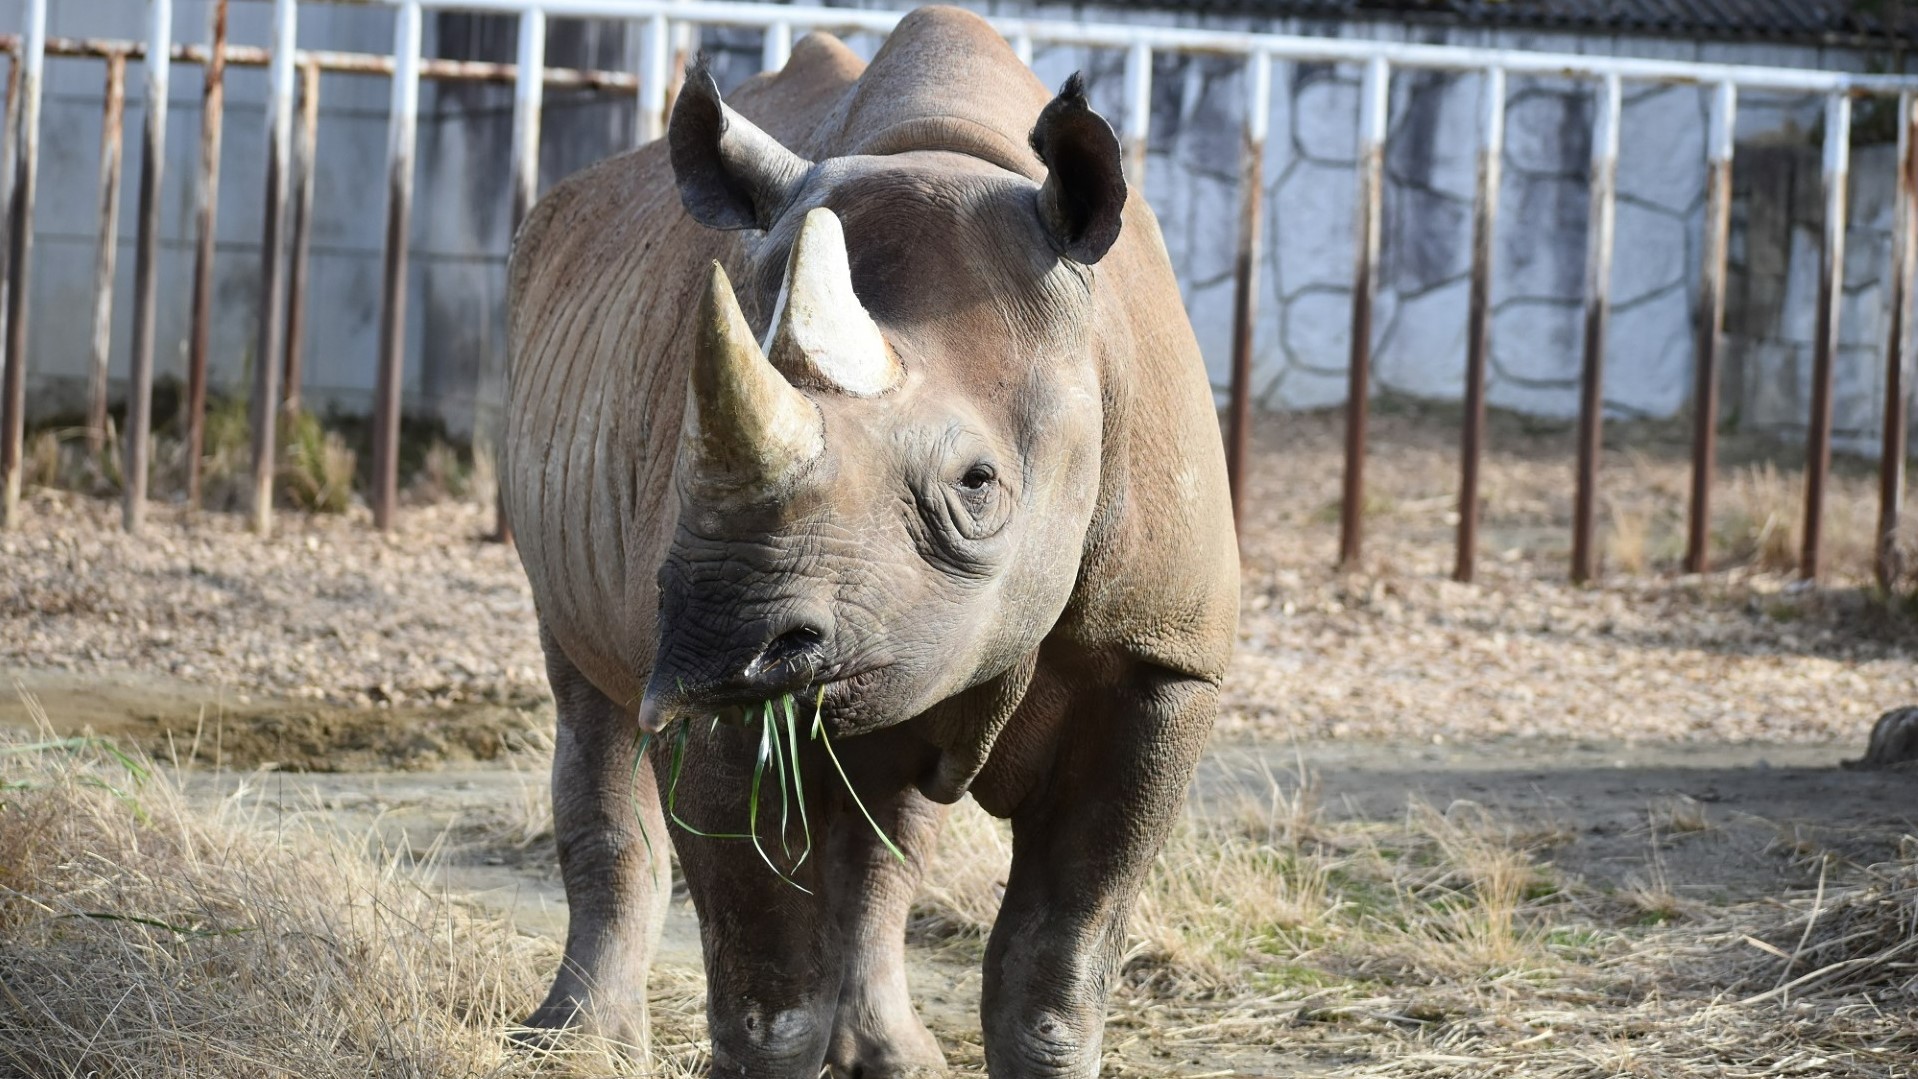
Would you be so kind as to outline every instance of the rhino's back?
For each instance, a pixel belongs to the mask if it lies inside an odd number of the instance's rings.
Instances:
[[[543,622],[567,655],[595,685],[618,701],[637,697],[655,630],[655,570],[676,522],[671,475],[683,414],[690,320],[708,259],[736,262],[737,240],[698,226],[681,208],[664,139],[592,167],[560,183],[538,203],[514,242],[508,289],[509,378],[502,478],[504,502]],[[788,144],[805,142],[858,76],[862,63],[836,39],[812,34],[795,45],[790,63],[778,75],[755,78],[730,98],[736,110]]]

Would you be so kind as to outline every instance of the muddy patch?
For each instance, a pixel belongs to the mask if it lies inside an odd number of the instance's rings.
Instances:
[[[59,673],[1,671],[0,726],[41,727],[62,736],[91,733],[142,749],[158,760],[240,771],[353,772],[433,770],[451,765],[496,762],[543,751],[550,742],[551,710],[541,703],[436,705],[423,707],[357,708],[253,698],[228,690],[159,677],[110,682]]]

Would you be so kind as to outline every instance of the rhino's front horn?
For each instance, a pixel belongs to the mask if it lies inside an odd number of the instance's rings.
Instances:
[[[881,395],[897,385],[904,373],[879,328],[854,293],[842,223],[831,210],[820,206],[807,212],[792,248],[767,350],[771,363],[798,385],[864,397]]]
[[[761,496],[775,494],[823,450],[823,422],[815,406],[768,363],[738,305],[735,293],[722,267],[714,261],[698,313],[696,354],[690,378],[685,432],[696,481],[706,490],[739,495]]]

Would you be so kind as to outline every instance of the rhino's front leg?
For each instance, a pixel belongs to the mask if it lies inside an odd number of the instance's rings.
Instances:
[[[989,942],[981,1006],[988,1071],[996,1079],[1097,1076],[1110,982],[1122,952],[1127,915],[1152,862],[1183,806],[1189,782],[1216,712],[1217,685],[1155,668],[1142,668],[1126,684],[1074,705],[1059,738],[1058,755],[1041,792],[1013,815],[1014,853],[1006,894]]]
[[[771,858],[788,867],[791,883],[781,880],[750,842],[735,837],[748,827],[748,803],[759,733],[723,724],[709,731],[696,726],[685,748],[676,783],[663,774],[679,824],[673,827],[673,844],[698,914],[708,987],[707,1011],[714,1079],[816,1079],[824,1065],[841,983],[841,943],[823,880],[827,859],[818,855],[793,868],[776,834],[778,812],[760,812],[761,844]],[[806,760],[804,790],[820,791],[824,779],[813,761]],[[788,840],[799,841],[799,826],[794,820]],[[822,832],[825,823],[815,815],[811,827]],[[762,805],[777,800],[762,790]]]
[[[563,961],[545,1001],[526,1022],[531,1027],[553,1028],[582,1024],[604,1035],[643,1048],[647,1046],[646,985],[649,963],[665,917],[670,890],[666,834],[653,772],[636,761],[637,731],[631,713],[606,697],[580,674],[548,634],[541,633],[558,711],[552,772],[554,832],[568,906],[568,928]]]
[[[902,863],[878,838],[857,809],[836,796],[834,832],[828,854],[827,884],[845,947],[842,985],[827,1062],[835,1079],[886,1079],[945,1074],[945,1061],[937,1043],[915,1011],[907,987],[904,937],[909,911],[948,810],[909,785],[914,753],[890,732],[882,732],[843,746],[852,782],[879,825],[906,857]],[[890,788],[899,789],[889,798],[880,793]]]

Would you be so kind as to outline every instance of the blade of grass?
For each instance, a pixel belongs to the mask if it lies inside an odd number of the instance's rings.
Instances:
[[[750,838],[744,834],[714,833],[704,831],[689,824],[678,815],[676,807],[677,788],[683,766],[686,746],[690,731],[687,725],[682,722],[676,743],[669,787],[667,811],[671,821],[689,833],[703,838],[736,840]]]
[[[823,698],[825,690],[822,685],[816,700],[812,736],[821,743],[851,798],[876,835],[897,860],[906,863],[903,853],[885,833],[863,804],[832,747],[823,722]]]
[[[800,741],[797,737],[793,694],[786,694],[783,700],[786,729],[786,742],[792,777],[792,782],[805,841],[803,851],[794,868],[804,864],[812,849],[812,842],[798,757]]]

